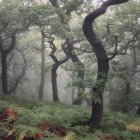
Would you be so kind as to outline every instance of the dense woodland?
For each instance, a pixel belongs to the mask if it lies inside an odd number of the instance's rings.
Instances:
[[[0,140],[140,140],[140,47],[140,0],[1,0],[0,3],[0,91]]]

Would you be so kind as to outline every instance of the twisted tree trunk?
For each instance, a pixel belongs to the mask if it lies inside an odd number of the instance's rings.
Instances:
[[[52,83],[53,97],[53,101],[57,102],[55,101],[59,102],[58,92],[57,83],[57,71],[59,67],[60,66],[69,60],[70,56],[69,58],[69,55],[67,51],[67,48],[65,48],[65,43],[61,45],[61,47],[66,56],[67,57],[62,58],[64,59],[58,60],[56,56],[55,57],[56,50],[57,52],[57,48],[56,45],[52,42],[54,41],[47,41],[50,43],[50,47],[52,50],[50,54],[50,56],[54,62],[54,65],[53,63],[51,71],[52,75]]]
[[[82,104],[83,99],[82,94],[84,90],[85,90],[84,85],[81,81],[84,81],[85,70],[84,66],[76,54],[74,53],[73,52],[74,49],[72,41],[68,38],[65,39],[67,43],[67,47],[70,59],[72,60],[72,62],[80,67],[77,72],[78,79],[80,83],[78,86],[78,93],[76,98],[73,103],[73,104],[80,105]],[[57,8],[61,8],[60,7],[58,3],[58,0],[49,0],[52,5]],[[61,22],[64,24],[62,15],[59,17],[61,18]]]
[[[106,82],[108,78],[109,64],[109,60],[107,56],[106,52],[102,43],[97,37],[92,27],[92,24],[95,19],[104,14],[109,6],[123,3],[128,1],[130,0],[108,0],[104,2],[103,3],[100,8],[96,9],[95,11],[86,16],[83,25],[83,31],[85,36],[91,45],[95,53],[97,60],[98,67],[98,71],[96,83],[94,87],[92,88],[93,94],[95,94],[98,99],[99,97],[100,101],[101,102],[95,102],[93,98],[92,100],[92,113],[90,121],[89,120],[90,125],[94,126],[94,127],[98,126],[101,122],[103,114],[103,93],[106,83]]]

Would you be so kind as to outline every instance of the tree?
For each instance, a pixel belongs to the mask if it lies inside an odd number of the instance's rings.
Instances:
[[[26,21],[26,20],[24,21],[22,14],[19,7],[20,7],[20,4],[18,2],[18,6],[13,2],[8,3],[7,1],[5,2],[6,1],[2,2],[0,7],[0,11],[2,14],[0,16],[0,21],[1,19],[0,26],[0,49],[1,57],[2,75],[2,90],[4,94],[11,94],[11,91],[13,90],[8,89],[8,85],[7,78],[8,80],[7,67],[7,58],[9,54],[13,51],[16,45],[16,35],[17,33],[25,31],[28,27],[28,23],[24,24]]]
[[[84,66],[81,61],[78,57],[76,53],[74,53],[74,47],[73,45],[75,41],[73,38],[74,37],[69,37],[68,35],[64,35],[66,36],[64,37],[67,43],[67,48],[69,55],[69,56],[73,63],[79,67],[79,69],[75,72],[77,72],[78,80],[83,82],[84,78],[85,73]],[[68,2],[64,3],[64,5],[63,9],[67,10],[65,11],[67,12],[61,12],[64,13],[60,15],[61,23],[62,21],[62,26],[66,27],[69,29],[64,29],[69,32],[71,31],[71,30],[69,26],[65,21],[65,17],[69,16],[68,17],[68,20],[70,16],[72,11],[76,11],[76,9],[81,3],[81,1],[71,1],[73,2]],[[84,91],[85,87],[84,89],[84,84],[81,82],[78,86],[78,90],[77,97],[74,101],[73,104],[81,105],[79,104],[81,104],[83,100],[82,95]],[[55,8],[60,9],[60,7],[57,0],[50,0],[50,2]],[[79,39],[78,42],[82,41],[83,40]]]
[[[66,47],[65,48],[66,43],[62,44],[61,47],[66,56],[67,57],[62,58],[64,59],[58,60],[57,57],[56,58],[55,54],[57,50],[57,48],[53,41],[54,40],[52,37],[52,40],[48,41],[50,44],[51,51],[50,56],[54,62],[54,64],[53,64],[51,69],[52,77],[52,85],[53,95],[53,99],[56,103],[56,101],[60,101],[59,99],[57,85],[57,71],[60,65],[61,65],[68,61],[69,59],[70,58]]]
[[[22,48],[20,48],[16,47],[15,50],[21,54],[23,61],[23,65],[22,63],[23,67],[20,74],[16,76],[18,77],[15,78],[15,81],[13,85],[11,87],[9,91],[9,93],[15,95],[16,91],[17,88],[22,78],[25,76],[27,67],[27,61],[25,56],[25,52],[28,48],[30,46],[27,45],[26,47]],[[16,65],[13,65],[13,72],[16,67]]]
[[[121,3],[127,2],[130,0],[108,0],[104,2],[103,3],[100,8],[97,9],[86,16],[83,25],[83,31],[85,36],[91,45],[95,53],[97,59],[98,67],[98,72],[97,79],[96,83],[92,89],[94,95],[95,93],[100,100],[100,102],[94,102],[96,101],[92,100],[92,113],[91,118],[89,122],[94,127],[99,125],[102,119],[103,111],[103,92],[106,84],[107,78],[108,80],[109,63],[110,57],[109,59],[102,43],[97,37],[97,36],[94,31],[92,27],[92,24],[94,20],[100,16],[105,13],[108,7],[112,5],[123,4]],[[112,56],[111,59],[113,58]]]
[[[115,75],[115,77],[116,78],[120,81],[122,81],[122,84],[115,89],[114,92],[118,94],[113,94],[112,96],[110,104],[111,109],[117,109],[118,111],[122,111],[123,113],[127,113],[133,110],[134,112],[134,106],[136,106],[138,101],[137,102],[138,98],[135,98],[137,90],[136,85],[137,84],[135,75],[136,75],[139,62],[138,54],[139,52],[138,45],[140,32],[139,27],[138,19],[139,11],[136,9],[139,9],[139,2],[137,1],[132,1],[128,4],[124,5],[123,9],[117,10],[113,16],[115,20],[111,23],[112,25],[110,26],[115,26],[112,24],[117,24],[117,20],[119,25],[114,27],[117,28],[112,30],[115,30],[115,34],[119,34],[118,39],[117,45],[121,44],[119,56],[116,61],[112,61],[111,66]],[[127,17],[125,21],[124,18],[128,15],[132,15],[128,17]],[[133,7],[128,6],[132,3]],[[114,78],[112,78],[112,74],[111,79],[114,79]],[[129,61],[127,60],[130,59]]]
[[[28,18],[30,22],[30,25],[37,26],[41,35],[41,48],[34,47],[36,50],[40,52],[41,56],[41,72],[40,77],[39,92],[38,94],[39,100],[43,100],[44,88],[45,82],[45,78],[46,72],[48,68],[46,68],[46,40],[47,36],[46,35],[48,30],[48,33],[52,34],[53,30],[52,28],[55,26],[53,22],[55,20],[57,20],[57,16],[52,18],[53,17],[51,16],[56,14],[56,12],[54,8],[47,5],[39,4],[41,5],[35,5],[27,8],[27,10],[25,10],[27,20]],[[51,29],[48,29],[48,25],[51,28]],[[31,4],[32,6],[32,1]],[[28,10],[28,15],[27,13]]]

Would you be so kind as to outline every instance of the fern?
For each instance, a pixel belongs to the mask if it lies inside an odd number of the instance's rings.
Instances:
[[[139,118],[132,116],[132,118],[128,117],[128,115],[124,115],[120,113],[116,113],[108,112],[103,116],[103,120],[102,123],[99,128],[92,133],[88,126],[82,126],[81,124],[89,119],[90,113],[90,112],[87,108],[74,106],[65,105],[57,103],[52,103],[42,102],[42,103],[34,101],[31,102],[19,99],[15,97],[11,97],[3,96],[0,95],[0,114],[3,114],[4,110],[8,108],[14,109],[17,113],[15,118],[11,120],[12,119],[6,119],[2,120],[2,124],[0,124],[0,138],[9,134],[16,136],[16,140],[22,140],[24,136],[25,137],[35,137],[37,133],[41,133],[47,135],[47,136],[48,137],[43,139],[50,140],[61,140],[63,139],[57,137],[60,135],[56,136],[55,129],[59,133],[59,129],[65,129],[67,134],[65,138],[62,140],[99,140],[107,138],[109,136],[116,138],[116,137],[121,140],[129,140],[133,139],[135,140],[139,140],[140,134],[139,132],[137,132],[130,130],[126,130],[126,125],[128,129],[128,126],[133,125],[136,130],[138,125],[139,127]],[[54,128],[54,130],[50,131],[49,132],[49,128]],[[45,129],[41,128],[45,127]]]
[[[13,126],[16,128],[16,134],[15,132],[16,140],[19,140],[19,137],[21,137],[21,135],[28,136],[34,136],[41,131],[36,127],[33,127],[24,125],[20,124],[22,125],[17,125]]]
[[[1,100],[0,101],[0,112],[1,112],[10,106],[10,105],[7,101]]]
[[[70,131],[64,139],[65,140],[80,140],[80,139],[75,133],[71,132]]]

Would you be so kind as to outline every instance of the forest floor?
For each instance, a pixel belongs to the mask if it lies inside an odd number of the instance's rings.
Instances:
[[[88,108],[79,106],[73,106],[57,103],[53,103],[33,101],[22,100],[16,97],[13,97],[0,95],[0,140],[140,140],[140,118],[136,116],[129,115],[125,115],[121,113],[109,112],[109,111],[104,113],[103,120],[101,124],[98,129],[91,128],[83,123],[89,119],[90,115],[90,111]]]

